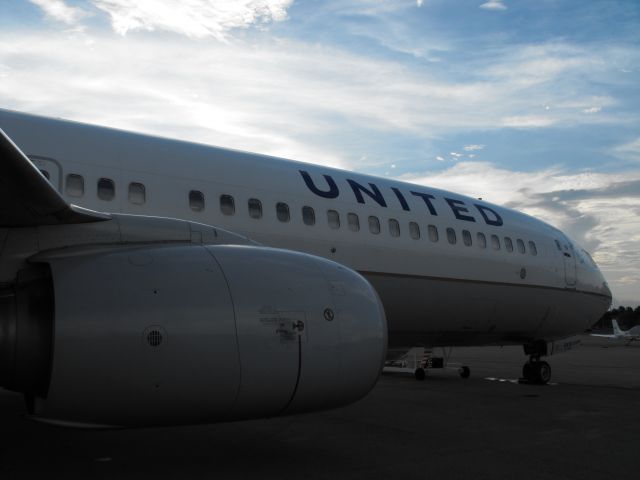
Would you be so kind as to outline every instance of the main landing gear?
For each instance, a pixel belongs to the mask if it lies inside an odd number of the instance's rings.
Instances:
[[[524,364],[522,371],[522,377],[520,380],[521,383],[526,383],[543,385],[548,383],[551,378],[551,366],[545,361],[540,360],[540,357],[547,354],[547,344],[543,341],[537,341],[530,344],[524,345],[525,354],[530,356],[529,361]]]

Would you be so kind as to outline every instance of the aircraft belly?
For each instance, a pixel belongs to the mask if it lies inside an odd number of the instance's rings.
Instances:
[[[531,286],[512,285],[438,278],[415,277],[377,273],[364,273],[366,277],[378,292],[384,305],[388,321],[390,347],[422,344],[431,346],[442,345],[521,344],[530,340],[560,338],[584,329],[597,320],[592,313],[600,311],[603,300],[596,296],[570,290]]]

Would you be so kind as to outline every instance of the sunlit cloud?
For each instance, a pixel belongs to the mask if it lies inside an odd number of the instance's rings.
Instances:
[[[464,150],[467,151],[478,151],[483,149],[484,147],[485,149],[485,145],[475,144],[470,144],[472,145],[468,145],[464,146]]]
[[[480,5],[479,8],[490,10],[506,10],[507,8],[504,4],[502,0],[490,0]]]
[[[212,37],[220,41],[227,41],[229,31],[254,25],[264,25],[271,22],[282,21],[287,18],[287,10],[294,0],[168,0],[159,1],[151,0],[88,0],[92,5],[109,16],[113,30],[120,35],[125,35],[132,30],[153,31],[157,30],[176,33],[193,38],[201,38]],[[69,6],[64,0],[28,0],[41,8],[47,16],[70,25],[77,25],[88,13],[83,9]]]
[[[521,115],[519,116],[513,116],[502,118],[502,124],[504,127],[525,128],[539,128],[552,126],[562,120],[548,116],[538,115]]]
[[[42,9],[46,16],[52,19],[66,24],[71,26],[76,24],[83,18],[87,16],[87,12],[80,8],[68,6],[64,0],[28,0]]]
[[[294,0],[191,0],[187,2],[179,0],[165,0],[161,2],[150,0],[91,0],[95,6],[109,14],[113,28],[118,34],[125,35],[128,31],[141,30],[151,31],[160,30],[178,33],[194,38],[202,38],[210,36],[222,41],[226,40],[228,30],[245,27],[253,24],[284,20],[287,16],[287,9]]]

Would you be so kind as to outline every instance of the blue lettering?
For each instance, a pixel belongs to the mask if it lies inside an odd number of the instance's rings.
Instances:
[[[475,218],[469,215],[464,215],[462,212],[470,213],[463,201],[447,198],[443,199],[448,203],[452,210],[456,219],[465,221],[476,222]]]
[[[368,183],[372,190],[370,190],[356,182],[347,178],[347,181],[351,187],[358,203],[364,204],[365,202],[362,193],[366,194],[375,201],[382,207],[387,207],[386,203],[382,195],[376,185]]]
[[[324,198],[330,198],[330,199],[338,197],[339,193],[339,190],[335,182],[330,175],[323,175],[329,187],[329,191],[323,191],[316,187],[308,172],[299,170],[308,188],[315,194]]]
[[[391,187],[391,188],[395,194],[399,201],[404,211],[410,211],[410,209],[405,198],[401,192],[396,188],[395,187]]]
[[[434,207],[431,202],[431,200],[436,198],[432,195],[428,194],[419,192],[411,191],[410,193],[415,196],[421,197],[424,201],[431,215],[436,216],[438,215]]]
[[[501,226],[503,225],[503,221],[499,214],[492,209],[488,207],[477,204],[473,204],[478,210],[488,225]],[[488,212],[494,217],[492,218],[489,217],[486,212]]]

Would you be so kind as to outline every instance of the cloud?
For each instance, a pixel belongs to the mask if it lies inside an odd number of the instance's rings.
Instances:
[[[490,10],[498,11],[501,10],[506,10],[507,8],[504,4],[502,0],[490,0],[480,5],[479,8]]]
[[[108,14],[114,31],[121,35],[126,35],[129,31],[142,30],[149,31],[160,30],[177,33],[194,38],[212,37],[225,42],[229,29],[244,28],[254,24],[263,24],[275,21],[284,21],[287,17],[287,9],[294,0],[191,0],[187,2],[180,0],[164,0],[160,2],[149,0],[91,0],[94,6]]]
[[[486,147],[484,146],[486,145],[474,144],[470,144],[472,145],[467,145],[463,147],[465,151],[476,151],[481,150]]]
[[[32,3],[40,7],[47,16],[48,17],[72,26],[77,25],[79,21],[88,14],[80,8],[72,7],[67,5],[64,0],[28,0]]]
[[[640,161],[640,137],[628,143],[619,146],[614,149],[613,153],[617,156],[626,160]]]
[[[591,107],[583,109],[583,113],[591,114],[600,112],[602,109],[601,107],[597,107],[593,106],[595,107]]]
[[[637,297],[637,283],[631,284],[628,278],[635,277],[640,269],[640,251],[637,246],[640,241],[640,169],[623,173],[605,173],[587,172],[572,174],[560,166],[529,172],[520,172],[498,167],[490,162],[460,162],[443,171],[406,174],[402,179],[420,184],[457,192],[522,211],[547,222],[562,230],[590,252],[611,284],[616,296],[624,298]]]
[[[518,116],[513,116],[502,118],[502,126],[516,128],[536,128],[549,127],[562,121],[560,118],[554,118],[550,116],[536,115],[522,115]]]

